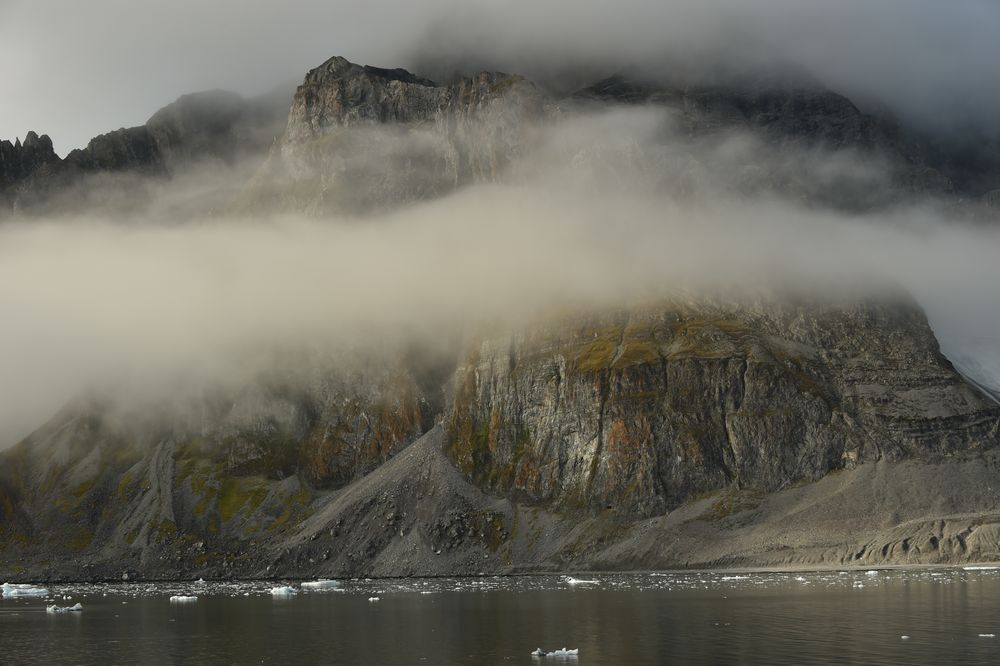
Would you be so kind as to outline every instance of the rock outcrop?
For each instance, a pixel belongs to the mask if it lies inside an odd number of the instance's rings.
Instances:
[[[728,488],[771,492],[870,461],[937,456],[1000,444],[1000,409],[960,377],[940,352],[920,309],[899,295],[882,302],[810,303],[776,300],[748,304],[678,303],[555,326],[480,344],[457,372],[454,402],[447,420],[446,451],[476,484],[519,501],[593,513],[610,510],[632,518],[663,514],[698,496]]]
[[[539,119],[544,110],[544,95],[530,82],[519,76],[487,72],[451,85],[441,85],[398,68],[392,70],[354,64],[339,56],[310,71],[295,94],[284,135],[238,204],[241,209],[296,210],[313,214],[366,212],[445,194],[466,183],[499,180],[505,167],[523,151],[529,121]]]

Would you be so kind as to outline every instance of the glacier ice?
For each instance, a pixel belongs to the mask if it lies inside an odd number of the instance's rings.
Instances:
[[[538,658],[544,657],[565,658],[577,658],[579,651],[578,649],[568,649],[564,646],[563,648],[550,651],[543,650],[539,648],[532,652],[531,656]]]
[[[4,583],[0,588],[3,597],[7,598],[22,597],[43,597],[49,595],[49,590],[45,588],[34,586],[30,584],[18,584]]]
[[[567,575],[564,579],[566,583],[573,586],[578,585],[595,585],[599,583],[599,581],[595,580],[578,579]]]
[[[54,604],[46,607],[46,612],[50,614],[56,614],[72,612],[79,612],[83,610],[82,604],[78,603],[72,606],[60,607]]]

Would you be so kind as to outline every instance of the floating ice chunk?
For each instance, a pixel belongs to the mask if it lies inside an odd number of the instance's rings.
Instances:
[[[286,586],[281,586],[270,589],[270,593],[274,596],[291,596],[296,594],[297,592],[294,587]]]
[[[879,575],[880,572],[877,570],[868,570],[864,573],[869,576],[875,576]]]
[[[577,658],[579,651],[578,649],[569,649],[565,648],[548,651],[538,648],[532,652],[531,656],[538,658],[552,657],[557,658]]]
[[[979,636],[977,637],[984,638],[995,638],[996,635],[993,633],[981,633],[977,635]]]
[[[206,581],[202,578],[200,578],[195,581],[195,584],[202,585],[206,584]]]
[[[911,636],[907,635],[901,635],[900,638],[902,640],[909,640]]]
[[[578,585],[593,585],[600,584],[598,580],[579,579],[569,576],[565,576],[564,581],[568,584],[573,586]]]
[[[967,566],[963,567],[963,570],[970,571],[993,570],[1000,569],[1000,566],[975,565],[973,566]]]
[[[46,612],[50,614],[56,614],[72,612],[79,612],[83,610],[82,604],[78,603],[73,606],[61,607],[53,604],[46,607]]]
[[[373,603],[378,602],[380,601],[380,597],[376,596],[372,596],[368,598],[368,601]]]
[[[734,575],[730,576],[723,576],[719,579],[722,581],[735,581],[744,580],[749,578],[749,576]]]
[[[301,588],[311,590],[327,590],[336,588],[341,585],[338,581],[326,579],[321,579],[314,581],[301,582]]]
[[[0,588],[3,597],[9,598],[18,597],[43,597],[49,595],[49,590],[45,588],[34,586],[30,584],[18,584],[4,583]]]
[[[198,600],[198,596],[179,595],[174,595],[169,598],[170,603],[188,603],[195,602]]]

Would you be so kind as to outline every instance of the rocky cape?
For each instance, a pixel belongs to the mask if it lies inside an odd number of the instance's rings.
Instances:
[[[429,575],[681,567],[836,566],[957,563],[1000,559],[1000,452],[1000,406],[958,374],[941,352],[923,313],[905,294],[889,289],[857,298],[805,299],[783,290],[742,299],[680,298],[613,311],[577,312],[502,336],[468,337],[450,355],[409,354],[314,366],[306,382],[270,376],[225,394],[199,396],[185,419],[166,412],[124,413],[98,398],[79,399],[17,446],[0,453],[0,578],[16,580]],[[245,100],[222,93],[183,98],[138,128],[106,134],[60,161],[46,136],[0,146],[0,191],[21,214],[71,205],[63,195],[91,191],[97,178],[175,179],[200,160],[238,161],[240,150],[256,156],[254,173],[227,202],[227,209],[357,213],[435,197],[472,183],[518,178],[518,156],[535,149],[531,126],[598,108],[652,105],[670,110],[677,128],[666,141],[740,130],[770,150],[850,150],[888,166],[879,181],[835,180],[820,189],[775,164],[745,157],[740,188],[787,193],[819,207],[863,209],[889,205],[903,197],[930,196],[989,207],[989,184],[965,182],[894,124],[863,114],[847,98],[815,87],[682,88],[614,76],[568,96],[554,96],[520,76],[487,72],[450,84],[333,58],[308,74],[294,96],[281,138],[268,138],[270,116]],[[665,165],[656,145],[628,155],[642,164]],[[654,186],[678,187],[686,172],[672,173]],[[590,153],[571,156],[600,166],[604,157]]]

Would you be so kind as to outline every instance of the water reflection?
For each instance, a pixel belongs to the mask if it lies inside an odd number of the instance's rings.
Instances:
[[[865,572],[746,574],[706,573],[580,576],[597,584],[573,584],[564,577],[535,577],[344,582],[337,590],[301,592],[291,597],[272,597],[273,583],[140,584],[51,586],[51,598],[0,601],[0,636],[4,662],[246,664],[274,663],[377,664],[381,663],[482,664],[539,663],[529,655],[534,649],[579,648],[578,664],[895,664],[1000,664],[1000,641],[988,634],[1000,634],[1000,570],[928,570]],[[44,606],[83,603],[83,613],[47,615]],[[170,604],[171,595],[197,595],[197,603]]]

